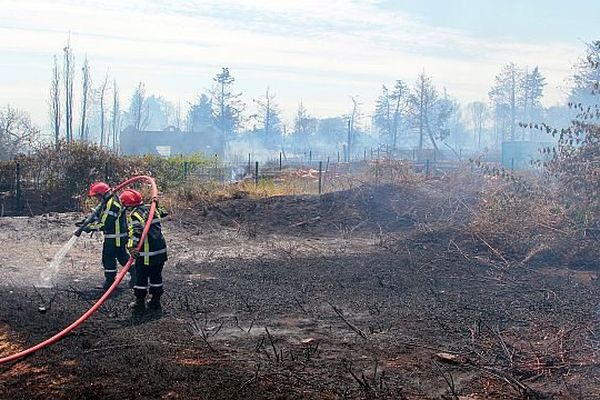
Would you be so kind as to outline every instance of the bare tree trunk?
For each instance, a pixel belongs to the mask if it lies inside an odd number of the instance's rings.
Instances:
[[[511,122],[510,131],[511,137],[511,141],[515,141],[516,125],[516,78],[516,74],[513,67],[511,74],[511,101],[510,108]]]
[[[221,158],[223,161],[225,154],[225,149],[227,142],[227,132],[225,124],[225,112],[226,108],[225,101],[225,81],[221,82],[220,105],[220,119],[222,131],[221,134]]]
[[[435,154],[439,152],[439,149],[436,142],[433,134],[429,125],[428,119],[426,117],[425,119],[425,124],[427,131],[429,137],[431,142],[434,147]]]
[[[351,125],[351,121],[349,118],[348,123],[347,141],[346,156],[346,161],[349,162],[351,161],[350,156],[350,148],[352,140],[351,139],[352,133],[351,135],[352,130]]]
[[[132,100],[133,104],[131,108],[134,113],[134,127],[137,132],[141,131],[146,122],[143,115],[143,109],[145,101],[145,85],[140,81],[134,93],[134,96]]]
[[[394,112],[393,127],[393,149],[395,150],[397,146],[397,135],[400,116],[400,108],[401,96],[398,96],[398,98],[396,102],[396,106]]]
[[[176,113],[176,126],[177,130],[181,130],[181,103],[179,99],[178,101]]]
[[[419,111],[419,157],[421,156],[423,148],[424,123],[425,102],[424,95],[425,87],[424,83],[425,83],[423,78],[421,78],[420,102]]]
[[[350,162],[351,154],[351,147],[353,143],[353,136],[355,121],[357,117],[358,113],[358,103],[357,96],[353,96],[351,99],[353,103],[353,107],[350,119],[348,137],[348,157]]]
[[[65,89],[65,130],[67,142],[72,142],[73,138],[73,131],[72,127],[73,123],[73,90],[74,68],[74,63],[72,50],[70,47],[70,37],[67,43],[63,50],[64,55],[63,62],[63,81]]]
[[[113,151],[118,154],[118,138],[120,123],[119,97],[119,93],[116,81],[116,79],[113,83],[113,98],[112,121],[112,139]]]
[[[90,72],[88,60],[86,56],[82,70],[82,106],[81,111],[80,134],[80,140],[88,140],[87,134],[88,130],[86,128],[86,118],[91,85]]]
[[[99,91],[100,111],[100,144],[102,147],[105,143],[105,106],[104,101],[105,103],[105,97],[108,84],[108,75],[105,75],[105,79],[103,81]],[[108,147],[108,137],[106,140],[106,144]]]
[[[52,77],[50,95],[50,109],[51,123],[53,134],[54,132],[55,145],[58,145],[60,136],[60,130],[61,122],[62,114],[61,116],[60,93],[60,72],[56,55],[54,55],[54,64],[52,72]]]
[[[271,113],[269,92],[269,88],[267,86],[266,93],[266,106],[265,127],[265,139],[268,141],[270,137],[270,123]]]

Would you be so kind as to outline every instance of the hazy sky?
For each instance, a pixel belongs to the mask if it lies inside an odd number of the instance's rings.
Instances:
[[[185,104],[210,86],[212,77],[224,66],[229,66],[247,102],[263,93],[268,84],[289,117],[301,98],[311,113],[321,116],[345,113],[351,106],[350,96],[359,94],[365,114],[371,113],[382,83],[392,84],[395,79],[402,79],[412,85],[422,68],[432,75],[435,83],[462,101],[487,100],[487,93],[501,65],[511,61],[524,66],[538,66],[548,81],[545,104],[554,104],[563,98],[564,82],[574,61],[583,51],[583,42],[600,38],[600,1],[580,0],[396,0],[177,0],[105,0],[101,1],[79,0],[0,0],[0,104],[9,104],[28,110],[39,124],[47,125],[47,103],[53,53],[60,54],[70,31],[72,44],[79,67],[87,53],[96,84],[107,73],[120,84],[123,102],[127,104],[136,81],[145,81],[148,92]]]

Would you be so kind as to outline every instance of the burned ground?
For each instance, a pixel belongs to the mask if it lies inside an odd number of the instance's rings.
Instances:
[[[132,316],[126,307],[132,296],[125,289],[113,296],[98,313],[65,340],[20,362],[0,368],[0,391],[2,398],[162,398],[166,399],[305,398],[482,398],[597,398],[600,394],[598,375],[598,272],[551,267],[499,255],[491,245],[467,233],[472,206],[478,201],[476,185],[460,188],[444,179],[416,185],[373,185],[319,196],[240,199],[182,209],[164,225],[171,252],[165,273],[167,288],[162,315]],[[6,355],[42,340],[77,318],[98,294],[89,289],[101,279],[99,263],[99,238],[81,238],[65,263],[56,289],[34,289],[33,285],[49,257],[68,239],[76,214],[56,214],[50,216],[0,219],[0,233],[5,255],[0,262],[0,355]],[[53,299],[48,313],[38,313],[38,306]]]

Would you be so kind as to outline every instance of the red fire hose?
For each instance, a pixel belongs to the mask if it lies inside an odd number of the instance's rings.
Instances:
[[[131,266],[135,259],[131,256],[125,265],[116,277],[115,281],[93,306],[78,319],[58,333],[42,342],[35,345],[27,349],[12,355],[0,358],[0,364],[12,362],[32,354],[41,349],[57,342],[66,336],[89,318],[94,312],[98,310],[111,294],[118,286]],[[150,228],[155,213],[158,196],[158,190],[155,182],[151,177],[139,175],[131,178],[123,182],[112,189],[115,193],[134,182],[141,181],[146,181],[151,184],[152,196],[152,200],[148,219],[143,230],[141,238],[138,245],[138,251],[140,251]]]

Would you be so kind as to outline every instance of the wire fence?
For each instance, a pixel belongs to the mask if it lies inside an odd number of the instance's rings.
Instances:
[[[253,182],[257,185],[267,182],[272,185],[294,185],[293,192],[297,194],[317,194],[338,189],[343,178],[370,171],[373,179],[382,179],[386,173],[393,175],[398,164],[404,169],[428,177],[458,168],[466,162],[456,159],[452,160],[431,158],[419,159],[415,151],[395,152],[393,158],[390,153],[381,149],[365,149],[361,157],[355,156],[350,161],[344,160],[344,154],[321,154],[308,151],[302,154],[288,155],[283,152],[259,159],[252,154],[231,156],[225,161],[219,160],[217,156],[199,162],[187,161],[182,156],[180,161],[174,157],[141,170],[126,164],[119,158],[94,167],[93,174],[85,175],[85,182],[72,182],[84,176],[68,170],[52,174],[50,179],[47,171],[42,170],[38,164],[25,160],[0,163],[0,216],[34,215],[52,212],[81,211],[86,188],[90,180],[103,180],[113,185],[133,173],[148,173],[156,178],[162,190],[167,191],[186,185],[213,183],[224,185],[240,182]]]

